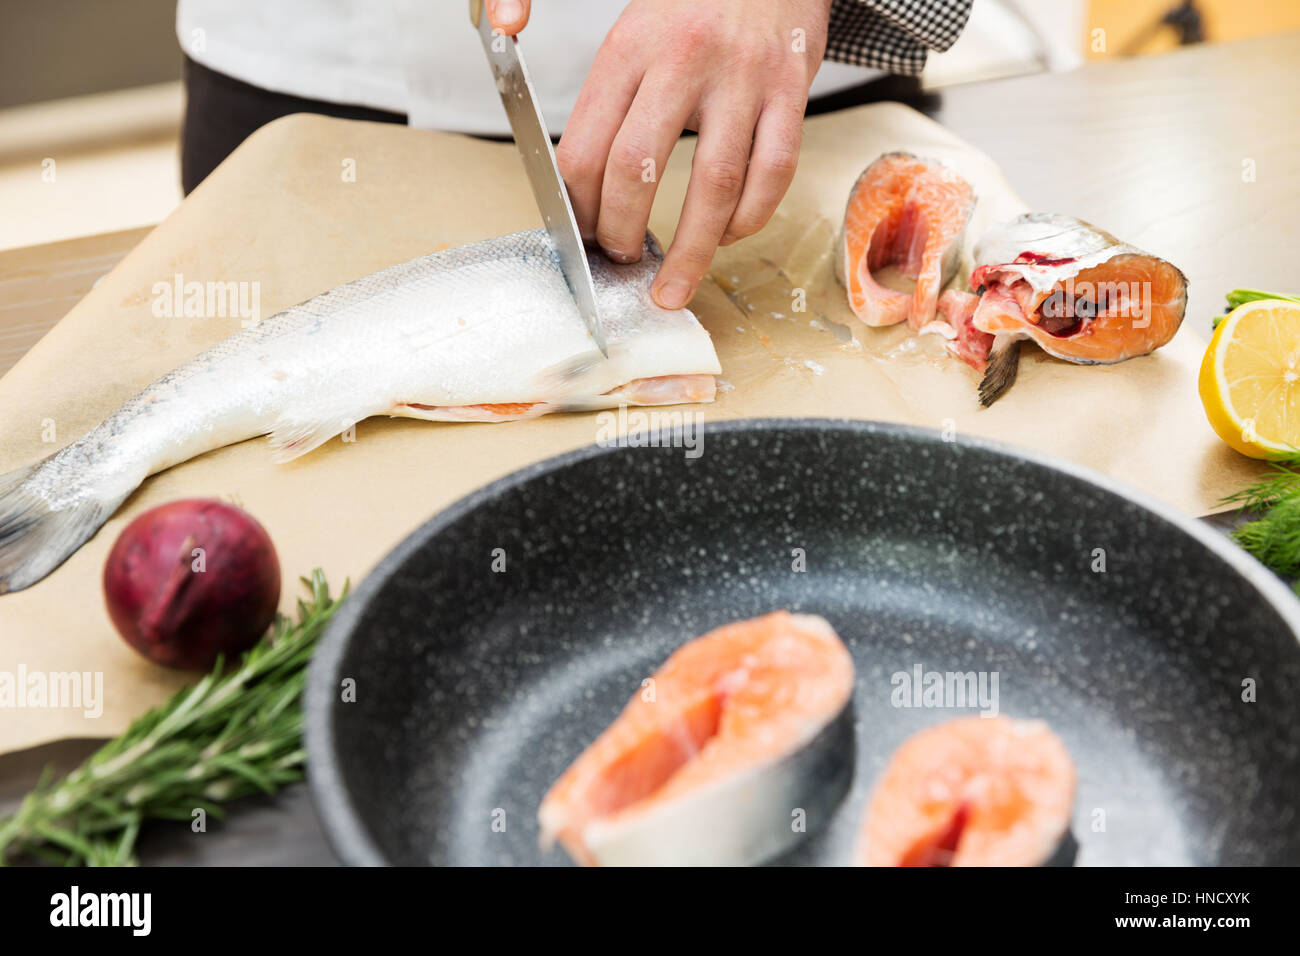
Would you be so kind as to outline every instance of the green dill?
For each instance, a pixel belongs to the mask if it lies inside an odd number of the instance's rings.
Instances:
[[[1233,504],[1257,516],[1233,530],[1232,536],[1239,545],[1275,572],[1288,577],[1300,577],[1300,455],[1293,455],[1270,463],[1270,469],[1254,483],[1224,499],[1224,504]],[[1295,588],[1300,594],[1300,581]]]
[[[1271,293],[1259,290],[1247,289],[1236,289],[1227,294],[1225,313],[1212,319],[1212,327],[1216,328],[1226,318],[1228,313],[1247,302],[1269,299],[1276,299],[1300,304],[1300,297],[1288,295]]]

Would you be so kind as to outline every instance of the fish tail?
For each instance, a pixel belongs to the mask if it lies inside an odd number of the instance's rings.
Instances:
[[[979,387],[979,399],[982,406],[989,407],[1011,388],[1017,377],[1020,353],[1019,338],[1013,335],[995,335],[984,376]]]
[[[32,481],[56,456],[52,456],[37,463],[0,475],[0,594],[21,590],[41,580],[61,564],[98,530],[131,491],[109,500],[93,496],[82,496],[67,502],[54,501],[39,492]]]

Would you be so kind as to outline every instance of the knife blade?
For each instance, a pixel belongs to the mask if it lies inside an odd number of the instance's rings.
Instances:
[[[481,0],[470,0],[470,19],[478,30],[519,151],[547,231],[556,250],[562,271],[585,325],[602,354],[608,358],[606,339],[598,311],[594,285],[585,249],[565,184],[559,172],[553,146],[537,101],[536,94],[516,39],[494,32]]]

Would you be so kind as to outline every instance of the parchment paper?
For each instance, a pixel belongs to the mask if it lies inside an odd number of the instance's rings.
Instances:
[[[945,353],[937,337],[866,328],[854,320],[833,277],[830,251],[850,185],[865,165],[885,150],[901,148],[947,161],[971,180],[980,198],[969,241],[991,222],[1021,212],[1022,205],[989,159],[910,108],[884,103],[808,120],[799,175],[772,224],[757,237],[722,250],[693,308],[714,337],[724,372],[720,400],[702,409],[709,420],[761,416],[840,416],[898,421],[1000,439],[1072,459],[1124,480],[1191,514],[1204,514],[1254,473],[1254,466],[1218,442],[1203,418],[1194,382],[1203,344],[1188,327],[1155,355],[1112,367],[1073,367],[1026,347],[1018,384],[990,410],[977,406],[975,373]],[[84,434],[138,389],[239,328],[239,317],[161,318],[154,315],[154,283],[191,280],[258,282],[262,317],[371,271],[445,247],[540,225],[514,146],[395,126],[295,115],[256,133],[0,381],[0,473],[38,459]],[[103,713],[92,719],[76,708],[0,709],[0,753],[60,737],[110,736],[195,675],[168,671],[143,661],[116,636],[103,608],[100,574],[108,548],[128,521],[147,508],[178,497],[211,496],[232,500],[250,511],[270,530],[284,571],[283,607],[288,612],[301,592],[296,577],[320,565],[335,586],[361,578],[381,556],[429,516],[473,489],[519,467],[597,439],[595,415],[575,413],[510,424],[440,424],[375,418],[359,424],[353,444],[336,440],[290,465],[273,465],[264,439],[221,449],[149,479],[100,532],[54,574],[26,591],[0,597],[0,673],[102,672]],[[652,226],[663,241],[670,239],[689,172],[692,142],[686,141],[664,171]],[[803,289],[807,311],[796,311],[797,289]],[[1178,250],[1151,250],[1176,261]]]

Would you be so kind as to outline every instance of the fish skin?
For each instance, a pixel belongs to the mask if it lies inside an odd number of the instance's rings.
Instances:
[[[1018,272],[1038,291],[1049,291],[1056,282],[1123,253],[1146,255],[1142,250],[1121,241],[1111,234],[1085,221],[1059,214],[1027,213],[1007,222],[992,226],[981,237],[974,250],[975,266],[1002,264],[1005,269]],[[1022,253],[1031,250],[1054,258],[1075,260],[1067,264],[1050,266],[1014,263]]]
[[[95,532],[146,477],[214,449],[268,433],[276,460],[296,458],[371,415],[433,417],[411,404],[440,408],[483,404],[548,403],[546,410],[610,408],[627,398],[605,394],[640,378],[721,373],[710,337],[689,310],[663,310],[653,303],[648,290],[663,253],[649,234],[639,263],[615,264],[592,252],[590,263],[611,354],[602,359],[576,308],[545,230],[536,229],[435,253],[357,279],[277,314],[221,342],[150,384],[85,436],[38,463],[0,475],[0,594],[25,588],[46,576]]]

